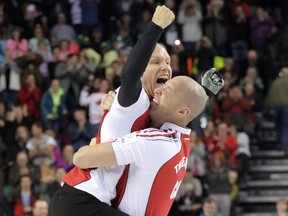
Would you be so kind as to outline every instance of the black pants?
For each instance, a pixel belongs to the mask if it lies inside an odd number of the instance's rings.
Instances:
[[[60,189],[56,193],[52,198],[51,205],[51,216],[127,216],[129,215],[118,210],[113,208],[107,204],[99,200],[93,196],[86,192],[77,189],[66,184]]]

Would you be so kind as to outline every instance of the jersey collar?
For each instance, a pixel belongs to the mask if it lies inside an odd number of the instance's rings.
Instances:
[[[191,129],[181,127],[175,124],[168,122],[164,123],[161,127],[160,130],[165,130],[170,129],[180,132],[180,133],[190,135]]]

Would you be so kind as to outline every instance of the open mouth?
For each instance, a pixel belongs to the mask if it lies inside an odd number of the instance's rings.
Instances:
[[[154,99],[153,98],[153,102],[152,100],[150,104],[150,109],[152,110],[156,110],[158,105],[158,101]]]
[[[158,83],[156,84],[164,84],[168,81],[168,77],[166,76],[159,76],[161,77],[157,78],[156,82]]]

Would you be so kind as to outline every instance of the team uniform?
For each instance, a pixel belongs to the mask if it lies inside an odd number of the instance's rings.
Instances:
[[[133,216],[167,216],[185,174],[190,151],[190,129],[183,128],[171,123],[165,123],[159,130],[151,128],[130,134],[113,142],[112,144],[116,157],[118,165],[130,164],[127,178],[127,182],[122,199],[120,201],[119,209]]]
[[[140,79],[147,65],[151,55],[163,31],[163,29],[151,22],[129,55],[133,57],[128,58],[122,73],[121,80],[121,86],[113,103],[109,112],[104,114],[103,118],[98,131],[97,143],[103,142],[118,138],[130,133],[131,131],[135,131],[149,127],[149,113],[150,99],[142,86]],[[128,167],[121,166],[115,167],[106,167],[94,169],[88,169],[84,170],[77,167],[74,168],[63,178],[64,186],[61,191],[56,193],[52,203],[52,216],[78,215],[78,213],[88,215],[125,215],[127,214],[114,212],[112,208],[107,208],[106,204],[111,205],[111,200],[116,201],[121,199],[116,195],[123,194],[123,185],[127,184],[121,179],[127,179],[123,172],[127,174]],[[85,202],[79,204],[80,200],[77,200],[77,194],[83,198],[85,195]],[[96,210],[97,206],[102,209],[102,212]],[[63,201],[63,192],[67,199]],[[117,206],[120,202],[115,202],[113,206]],[[60,212],[57,209],[61,208],[65,210]],[[116,185],[119,190],[116,194]],[[99,206],[99,201],[104,206]],[[68,192],[75,195],[68,195]]]

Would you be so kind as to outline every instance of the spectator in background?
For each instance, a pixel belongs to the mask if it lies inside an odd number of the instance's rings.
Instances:
[[[39,71],[41,75],[42,79],[41,87],[42,91],[46,91],[49,86],[51,79],[50,81],[50,76],[48,68],[49,63],[51,62],[53,58],[52,54],[50,50],[47,50],[47,48],[44,41],[39,41],[39,47],[38,54],[42,56],[43,60],[39,67]]]
[[[215,132],[215,125],[213,121],[208,121],[206,126],[203,130],[203,134],[201,138],[201,139],[205,145],[206,146],[208,141],[214,136]]]
[[[35,166],[39,166],[43,163],[46,163],[51,165],[55,163],[54,151],[57,147],[57,145],[56,140],[52,137],[46,134],[45,135],[44,127],[41,123],[37,122],[34,122],[31,129],[32,131],[32,136],[28,141],[26,147],[28,151],[29,158],[33,163]]]
[[[50,39],[50,32],[51,30],[50,25],[50,21],[52,20],[48,20],[48,18],[46,14],[42,14],[39,18],[39,24],[41,27],[43,32],[43,36],[49,40],[50,46],[52,46]]]
[[[27,153],[24,151],[19,151],[17,154],[16,159],[16,163],[11,166],[9,170],[9,175],[8,182],[11,187],[17,187],[19,184],[22,176],[28,175],[33,182],[35,182],[38,180],[35,168],[34,166],[29,164],[29,159]]]
[[[76,151],[81,147],[88,144],[92,138],[96,136],[96,132],[89,122],[86,118],[86,114],[85,110],[79,108],[74,111],[73,115],[76,122],[71,124],[68,129],[69,136],[70,138],[75,151]]]
[[[171,53],[172,49],[175,45],[175,41],[180,40],[181,30],[180,26],[177,24],[177,20],[174,20],[165,30],[163,33],[162,37],[161,37],[159,42],[164,44],[167,49],[167,53]],[[177,6],[178,6],[174,0],[165,0],[164,3],[166,7],[175,12],[177,11]],[[171,57],[172,59],[172,56]],[[183,71],[184,73],[184,70]]]
[[[226,82],[229,82],[229,86],[233,85],[236,81],[238,77],[237,70],[237,64],[234,59],[235,58],[227,57],[224,60],[224,67],[221,71],[221,74],[223,74],[223,78],[224,78]],[[246,57],[246,52],[245,55]]]
[[[20,216],[24,216],[31,215],[32,213],[32,208],[37,199],[37,195],[36,194],[33,190],[33,183],[31,179],[28,175],[22,175],[20,181],[20,187],[15,190],[15,194],[14,201],[15,202],[14,209],[14,215]]]
[[[204,36],[197,42],[196,47],[196,51],[194,60],[193,65],[193,76],[198,80],[200,80],[200,78],[204,72],[210,68],[213,68],[214,66],[214,59],[216,55],[216,52],[211,41],[208,37]]]
[[[216,98],[217,103],[219,106],[220,112],[222,115],[221,110],[221,104],[223,103],[224,99],[225,99],[229,96],[229,92],[231,88],[233,85],[233,81],[232,77],[230,73],[224,73],[223,80],[224,78],[224,85],[223,87],[217,95]],[[223,116],[221,115],[220,115],[221,117]]]
[[[50,88],[45,92],[44,93],[41,99],[41,118],[46,128],[55,132],[59,132],[63,124],[63,118],[67,113],[65,101],[65,96],[64,91],[60,86],[59,80],[55,79],[51,81],[51,83]]]
[[[2,144],[7,147],[3,148],[3,146],[0,147],[0,149],[5,151],[6,152],[5,156],[2,157],[5,162],[13,162],[14,159],[15,161],[15,155],[10,155],[13,151],[15,147],[15,135],[17,124],[21,123],[21,118],[19,122],[18,120],[19,112],[21,112],[21,108],[20,111],[18,106],[13,106],[9,105],[6,110],[2,125],[0,123],[0,133]]]
[[[196,43],[200,40],[202,36],[202,32],[201,23],[203,17],[199,3],[196,1],[189,2],[187,1],[183,1],[180,7],[180,10],[178,14],[177,20],[178,24],[180,24],[182,28],[182,40],[184,44],[185,50],[187,56],[194,56],[195,53]]]
[[[231,20],[229,32],[230,46],[232,53],[233,59],[238,62],[238,61],[242,61],[245,59],[249,44],[249,22],[248,18],[249,18],[245,13],[245,9],[243,5],[237,5],[233,10],[235,14],[233,15]],[[243,1],[239,1],[240,2],[244,4],[245,5],[247,4]],[[233,2],[235,3],[238,1]],[[250,11],[249,7],[248,8]]]
[[[15,134],[15,140],[13,141],[13,145],[11,145],[9,146],[7,156],[8,154],[8,161],[15,161],[16,157],[17,154],[22,151],[26,151],[26,145],[28,140],[30,136],[29,130],[27,126],[23,125],[19,124],[21,125],[17,125],[16,131]]]
[[[203,205],[203,212],[199,215],[202,216],[218,216],[222,215],[218,212],[218,208],[216,202],[213,198],[208,197],[208,198],[205,199]]]
[[[109,84],[107,80],[103,79],[101,80],[99,85],[100,85],[98,90],[98,79],[95,79],[93,89],[91,93],[89,93],[89,88],[88,86],[84,86],[80,93],[79,104],[81,106],[87,106],[89,107],[88,112],[89,117],[89,121],[91,125],[94,129],[93,129],[96,135],[97,134],[98,128],[102,118],[103,114],[103,112],[100,106],[101,101],[105,94],[107,94],[109,89]]]
[[[137,37],[138,39],[141,34],[142,34],[146,27],[150,22],[152,18],[153,12],[148,8],[144,8],[142,12],[139,14],[141,14],[141,18],[140,20],[137,24]]]
[[[237,170],[239,174],[239,181],[245,181],[246,174],[248,173],[249,165],[249,157],[251,157],[250,146],[250,138],[240,125],[239,126],[231,125],[230,128],[232,137],[233,135],[237,140],[238,147],[236,153],[236,164]]]
[[[5,54],[5,59],[6,59],[0,66],[0,99],[6,103],[13,104],[15,105],[18,104],[18,98],[17,96],[18,92],[17,92],[20,88],[21,87],[20,76],[20,69],[12,58],[11,53],[11,51],[7,50]]]
[[[73,162],[73,158],[74,152],[75,154],[74,148],[72,144],[65,144],[61,153],[58,157],[56,157],[55,167],[58,168],[64,168],[68,173],[74,166]]]
[[[106,70],[106,80],[109,82],[112,89],[117,89],[121,84],[121,75],[124,65],[124,63],[119,60],[116,60],[111,63],[111,64]]]
[[[223,121],[229,125],[232,124],[239,125],[243,125],[245,131],[251,133],[253,133],[255,124],[255,119],[252,112],[252,105],[250,99],[245,96],[244,96],[242,91],[240,87],[236,86],[233,86],[229,91],[229,96],[223,99],[221,106],[221,108],[223,115]]]
[[[24,22],[22,26],[25,30],[23,33],[23,35],[25,38],[29,38],[33,37],[34,27],[36,25],[38,16],[42,13],[40,3],[38,5],[36,2],[28,1],[30,2],[25,1],[27,2],[23,2],[23,8]]]
[[[252,106],[251,110],[253,113],[257,118],[261,118],[264,105],[263,97],[262,94],[257,91],[253,83],[249,82],[245,84],[244,89],[244,95],[249,99]]]
[[[32,211],[32,216],[49,216],[49,205],[47,201],[43,199],[37,199],[34,204]]]
[[[50,200],[56,192],[61,186],[61,182],[66,173],[66,171],[64,168],[60,167],[55,168],[44,163],[45,164],[42,164],[40,168],[41,172],[40,187],[40,197],[50,202]]]
[[[42,82],[41,84],[42,78],[39,69],[40,64],[42,63],[43,59],[41,55],[34,52],[29,48],[26,53],[22,56],[15,59],[16,64],[18,65],[21,70],[21,84],[23,85],[25,84],[25,80],[28,74],[34,74],[34,75],[36,79],[36,83],[41,86]]]
[[[230,135],[228,129],[227,124],[225,123],[220,123],[217,127],[217,133],[213,135],[211,139],[207,141],[206,148],[207,150],[210,154],[210,160],[211,160],[219,154],[224,156],[225,161],[230,168],[232,168],[235,166],[236,158],[236,153],[238,145],[237,142],[236,138]]]
[[[39,42],[42,41],[43,41],[44,45],[46,48],[46,50],[51,52],[51,48],[50,43],[48,39],[44,37],[44,35],[42,27],[38,24],[37,24],[34,29],[34,37],[29,40],[29,47],[33,52],[37,53],[39,50]]]
[[[18,91],[19,104],[22,107],[26,120],[28,120],[28,126],[30,127],[32,123],[40,118],[40,107],[41,95],[41,91],[37,86],[35,77],[33,74],[29,74],[26,78],[25,86],[24,86]]]
[[[201,140],[199,135],[198,135],[196,131],[191,131],[190,138],[190,154],[187,167],[188,167],[192,170],[193,176],[200,179],[203,185],[204,181],[204,177],[206,176],[206,153],[205,146]]]
[[[275,47],[271,49],[272,41],[274,36],[278,31],[274,21],[270,16],[268,12],[261,6],[257,6],[256,8],[256,12],[255,16],[252,16],[250,22],[250,38],[252,47],[257,50],[257,51],[261,58],[268,59],[272,58],[275,59],[275,56],[272,55],[275,54]]]
[[[133,47],[135,42],[130,34],[130,30],[129,26],[120,26],[118,33],[116,33],[112,34],[110,38],[109,37],[109,42],[111,45],[113,49],[118,50],[123,49],[121,48]]]
[[[133,39],[134,42],[137,38],[137,30],[135,25],[133,25],[131,14],[128,12],[124,12],[121,16],[120,20],[117,23],[117,25],[119,29],[123,27],[128,27],[130,30],[130,35]]]
[[[288,67],[282,67],[281,69],[280,76],[274,80],[270,87],[266,98],[265,99],[266,107],[275,111],[275,123],[277,135],[277,141],[282,148],[287,149],[288,149],[288,93],[287,95],[288,89]]]
[[[74,29],[76,34],[78,35],[83,33],[82,25],[82,14],[83,16],[81,5],[81,0],[69,0],[70,6],[71,22],[73,26],[73,30]]]
[[[224,154],[219,152],[212,158],[211,159],[209,173],[207,180],[208,179],[209,192],[209,196],[215,200],[217,204],[218,208],[221,213],[222,216],[230,216],[230,213],[231,203],[229,195],[231,191],[231,186],[229,182],[229,178],[228,173],[229,173],[228,168],[226,165],[225,156]]]
[[[61,61],[66,61],[68,57],[69,53],[70,55],[70,49],[69,51],[71,43],[67,40],[62,40],[60,41],[59,42],[59,49],[60,47],[59,53],[59,57]]]
[[[63,13],[58,13],[57,16],[57,24],[53,26],[53,27],[51,31],[51,36],[54,37],[55,37],[56,41],[66,40],[70,41],[74,40],[76,35],[74,30],[71,25],[67,24],[66,19],[66,15]]]
[[[270,86],[271,80],[275,78],[276,73],[275,68],[269,59],[263,60],[265,59],[261,58],[255,49],[250,49],[247,53],[247,55],[245,59],[239,63],[239,69],[238,74],[239,74],[238,78],[239,80],[243,78],[246,74],[247,68],[251,66],[257,68],[257,71],[259,76],[263,81],[264,87]],[[267,92],[267,90],[265,87],[263,93],[265,95]]]
[[[285,198],[281,198],[277,200],[276,205],[276,215],[279,216],[286,216],[288,212],[288,204],[286,199]]]
[[[187,167],[187,168],[184,179],[183,180],[181,184],[177,193],[176,200],[179,200],[181,196],[185,195],[185,190],[186,192],[185,185],[190,184],[194,185],[193,186],[193,190],[194,194],[198,197],[204,197],[203,186],[200,180],[199,179],[194,177],[193,174],[193,173],[190,167]]]
[[[211,41],[213,45],[217,51],[219,55],[225,57],[227,54],[227,47],[228,37],[227,32],[228,24],[226,23],[227,17],[224,16],[224,13],[222,13],[224,5],[224,1],[220,0],[211,0],[207,5],[207,15],[203,21],[203,25],[204,33]]]
[[[239,85],[243,90],[245,85],[245,84],[250,83],[254,85],[256,89],[259,93],[262,93],[264,89],[264,85],[262,79],[259,77],[257,67],[249,66],[246,70],[246,76],[242,79],[240,80]]]
[[[95,71],[96,70],[97,70],[100,65],[101,59],[102,61],[100,53],[96,52],[93,48],[89,47],[90,43],[89,41],[86,42],[86,44],[80,44],[80,46],[81,46],[79,55],[80,61],[87,70],[89,73],[89,75],[93,75]],[[87,37],[86,40],[88,40]]]
[[[22,28],[16,26],[11,29],[12,34],[11,37],[12,38],[7,39],[6,44],[7,49],[11,52],[11,59],[14,60],[15,58],[23,56],[27,50],[28,46],[28,43],[26,39],[22,38],[21,37]]]
[[[90,39],[91,43],[91,48],[92,48],[97,52],[102,55],[103,55],[104,47],[104,45],[109,46],[110,46],[105,40],[104,38],[103,31],[101,26],[97,26],[95,27],[94,27],[92,32],[91,35]]]
[[[183,184],[185,190],[185,194],[181,196],[177,203],[179,214],[179,215],[184,216],[197,216],[201,213],[202,205],[202,201],[200,196],[195,195],[194,188],[193,184],[189,183],[185,183],[187,184]]]
[[[61,60],[60,51],[60,47],[58,46],[54,46],[52,49],[52,58],[50,62],[48,64],[49,79],[52,80],[55,78],[55,69],[56,69],[58,64],[63,60]]]
[[[50,202],[50,196],[47,188],[48,188],[49,185],[55,181],[55,171],[51,164],[47,163],[45,161],[41,163],[39,167],[40,174],[39,185],[39,197],[46,200]]]
[[[55,77],[59,79],[61,87],[63,88],[65,94],[66,100],[66,106],[69,107],[70,113],[68,114],[72,114],[76,107],[77,107],[80,93],[80,90],[84,84],[85,83],[87,82],[89,73],[90,72],[85,65],[83,61],[76,55],[69,54],[67,61],[58,64],[55,70]],[[71,116],[69,115],[69,117],[73,117]]]

